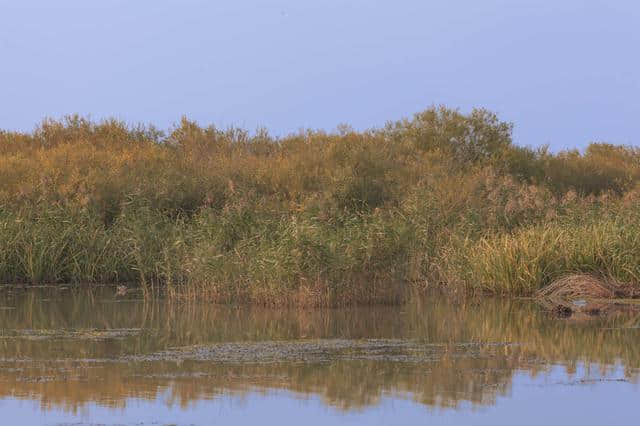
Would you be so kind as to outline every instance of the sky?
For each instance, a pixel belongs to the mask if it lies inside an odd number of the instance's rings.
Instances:
[[[487,108],[514,125],[514,142],[525,146],[550,145],[553,150],[584,147],[590,140],[640,146],[640,3],[636,0],[235,0],[0,0],[0,129],[30,131],[45,117],[56,118],[75,113],[97,120],[113,117],[132,123],[152,123],[167,130],[185,115],[205,125],[239,126],[249,130],[263,127],[280,136],[306,128],[332,130],[344,122],[358,129],[374,128],[439,104],[469,112],[474,107]]]

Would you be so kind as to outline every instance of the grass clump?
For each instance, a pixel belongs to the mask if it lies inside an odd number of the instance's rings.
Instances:
[[[617,214],[602,212],[603,217],[593,218],[583,218],[584,222],[574,221],[566,223],[557,221],[525,227],[508,234],[486,236],[474,241],[467,240],[459,243],[450,253],[448,274],[452,281],[458,281],[469,289],[502,294],[531,295],[547,285],[570,274],[590,274],[618,282],[636,284],[640,282],[640,222],[637,217],[620,218],[621,212]]]
[[[613,280],[588,274],[572,274],[560,278],[538,292],[538,297],[542,298],[572,300],[588,298],[591,299],[630,299],[640,297],[640,288],[620,283]]]
[[[568,273],[598,274],[633,285],[639,284],[638,253],[640,218],[632,213],[637,206],[640,156],[636,148],[593,143],[583,152],[571,151],[556,153],[513,145],[510,125],[484,109],[465,114],[447,108],[432,108],[413,117],[360,133],[344,126],[335,132],[303,131],[284,137],[272,137],[264,129],[253,133],[233,128],[203,127],[185,118],[167,133],[150,126],[130,126],[114,120],[95,123],[75,115],[60,121],[45,120],[33,133],[0,132],[0,283],[139,283],[147,289],[161,288],[178,297],[203,298],[217,302],[271,304],[322,305],[402,302],[410,290],[432,286],[506,294],[530,294]]]

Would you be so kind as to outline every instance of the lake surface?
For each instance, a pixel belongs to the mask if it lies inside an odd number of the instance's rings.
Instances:
[[[637,420],[640,397],[640,316],[622,312],[607,318],[572,320],[557,319],[531,301],[503,299],[453,300],[439,295],[417,299],[405,306],[318,310],[267,309],[174,303],[161,299],[144,301],[136,292],[117,298],[113,289],[103,288],[92,291],[0,289],[0,411],[3,424],[212,424],[429,424],[518,425],[561,424],[632,424]]]

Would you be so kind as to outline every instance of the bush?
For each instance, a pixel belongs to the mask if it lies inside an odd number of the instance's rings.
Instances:
[[[171,294],[230,302],[326,305],[362,303],[396,303],[403,300],[409,288],[438,285],[503,293],[528,294],[563,272],[597,272],[637,284],[635,245],[638,221],[628,212],[637,207],[640,172],[640,150],[601,143],[591,144],[584,152],[570,151],[554,154],[543,148],[536,150],[511,144],[511,124],[500,121],[495,114],[479,109],[467,114],[440,106],[378,129],[359,133],[344,125],[337,132],[303,131],[278,139],[262,129],[252,134],[243,130],[203,127],[185,118],[166,134],[150,126],[129,126],[114,119],[96,123],[78,116],[45,121],[31,134],[0,131],[0,281],[7,283],[113,283],[127,281],[170,290]]]

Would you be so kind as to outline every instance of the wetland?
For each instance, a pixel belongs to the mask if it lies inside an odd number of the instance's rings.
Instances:
[[[136,290],[121,296],[114,287],[76,288],[5,288],[0,294],[0,407],[3,413],[22,410],[25,424],[39,424],[45,417],[48,424],[199,424],[204,420],[231,424],[277,417],[284,424],[364,421],[369,423],[410,422],[489,424],[497,420],[534,424],[539,421],[578,418],[588,425],[631,415],[634,405],[628,402],[640,396],[638,381],[640,369],[640,317],[636,311],[619,311],[611,315],[572,319],[559,318],[531,299],[455,298],[440,294],[426,295],[399,306],[303,309],[276,309],[251,306],[224,306],[207,303],[176,303],[173,299],[144,297]],[[537,403],[549,404],[542,411]]]
[[[433,107],[409,117],[361,132],[344,125],[332,132],[304,130],[285,136],[200,125],[186,118],[166,131],[111,119],[95,122],[77,115],[42,122],[30,133],[0,130],[0,412],[25,424],[245,424],[277,419],[279,424],[374,423],[393,424],[587,424],[621,423],[633,416],[638,397],[640,264],[640,149],[597,141],[580,150],[551,151],[545,147],[524,147],[512,142],[512,125],[484,108],[465,113],[444,107]]]

